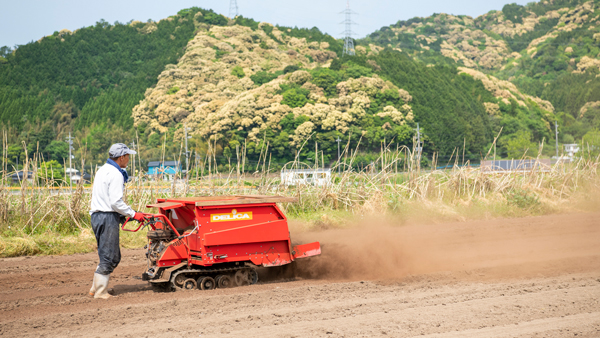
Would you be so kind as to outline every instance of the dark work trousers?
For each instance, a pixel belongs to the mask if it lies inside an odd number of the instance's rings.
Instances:
[[[116,212],[94,212],[91,216],[91,224],[97,241],[99,261],[99,264],[96,270],[97,274],[110,275],[120,262],[121,258],[119,240],[119,226],[121,215]]]

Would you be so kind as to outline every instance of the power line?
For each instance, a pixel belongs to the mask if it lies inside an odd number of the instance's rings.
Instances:
[[[230,0],[230,2],[229,17],[232,19],[236,19],[234,18],[238,16],[238,9],[237,0]]]
[[[349,0],[347,0],[347,6],[345,10],[338,14],[345,14],[345,20],[339,24],[345,24],[345,31],[343,32],[344,38],[344,42],[343,55],[355,55],[354,42],[352,36],[356,34],[352,30],[352,26],[357,24],[352,21],[351,16],[353,14],[358,14],[350,9]]]

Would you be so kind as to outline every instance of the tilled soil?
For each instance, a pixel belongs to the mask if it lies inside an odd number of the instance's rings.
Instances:
[[[292,234],[295,241],[321,240],[323,248],[322,256],[300,261],[293,267],[260,271],[261,281],[256,285],[222,290],[157,293],[138,278],[146,265],[143,250],[124,250],[122,262],[110,278],[117,297],[109,300],[94,300],[87,295],[97,260],[96,254],[0,259],[0,335],[14,337],[107,337],[367,337],[376,336],[411,337],[600,337],[600,212],[516,219],[388,227],[377,222],[352,229]]]

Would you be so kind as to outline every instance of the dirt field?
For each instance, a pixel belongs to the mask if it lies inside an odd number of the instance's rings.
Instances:
[[[259,285],[221,290],[166,293],[155,293],[138,277],[145,266],[142,250],[127,250],[111,281],[118,297],[110,300],[92,300],[87,294],[96,262],[95,254],[54,257],[25,257],[0,260],[0,335],[14,337],[105,337],[370,337],[375,336],[414,337],[600,337],[600,212],[516,219],[421,225],[386,226],[375,220],[351,230],[331,230],[309,233],[291,233],[295,241],[321,240],[324,252],[320,257],[301,261],[294,268],[261,271]]]

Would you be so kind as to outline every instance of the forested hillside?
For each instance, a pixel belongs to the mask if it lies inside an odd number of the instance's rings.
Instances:
[[[190,127],[202,145],[202,152],[206,153],[209,144],[227,161],[226,157],[236,157],[241,145],[252,160],[258,158],[262,149],[270,149],[278,165],[297,158],[315,160],[315,153],[327,163],[336,159],[338,138],[359,151],[357,165],[369,165],[384,143],[412,148],[417,121],[424,130],[427,154],[437,152],[443,160],[457,150],[465,148],[466,159],[479,160],[502,126],[509,136],[521,130],[531,130],[535,139],[551,138],[550,121],[554,120],[552,104],[523,94],[514,85],[500,81],[478,78],[480,74],[451,65],[427,66],[398,51],[371,51],[370,55],[336,58],[336,53],[328,50],[331,45],[292,36],[288,29],[261,23],[257,28],[237,26],[213,27],[200,30],[187,47],[186,52],[177,65],[169,65],[160,76],[156,87],[148,90],[145,99],[132,111],[137,128],[153,134],[150,138],[158,145],[158,135],[175,131],[175,139],[181,139],[183,122]],[[529,147],[534,154],[535,145],[528,139],[516,148],[506,143],[506,151],[513,150],[520,156]]]
[[[131,110],[141,100],[146,89],[156,83],[157,77],[166,65],[174,62],[184,53],[186,44],[194,35],[199,21],[194,18],[196,12],[204,13],[201,21],[207,24],[224,25],[228,20],[209,11],[195,8],[181,11],[176,15],[160,21],[143,23],[136,21],[125,24],[116,22],[114,26],[102,20],[94,25],[71,32],[66,29],[43,38],[36,42],[23,45],[10,54],[4,47],[4,57],[0,59],[0,121],[15,144],[11,148],[9,157],[24,156],[20,141],[25,141],[31,155],[37,150],[47,158],[62,161],[66,154],[66,143],[62,142],[69,131],[73,132],[80,148],[87,144],[87,153],[99,152],[116,139],[132,141],[131,132],[133,125]]]
[[[526,6],[509,5],[476,18],[441,14],[399,22],[356,41],[356,57],[342,56],[342,42],[314,28],[308,29],[275,26],[239,16],[235,20],[198,8],[187,9],[158,22],[99,23],[73,32],[64,30],[12,50],[4,46],[0,51],[0,124],[10,143],[8,158],[13,166],[25,158],[24,142],[29,156],[37,154],[60,163],[67,157],[66,133],[74,133],[76,157],[94,165],[104,160],[107,147],[114,142],[137,142],[142,161],[161,158],[177,159],[181,156],[184,125],[190,128],[189,148],[202,159],[210,153],[222,167],[232,162],[242,150],[248,157],[247,165],[256,166],[262,152],[268,152],[274,168],[296,158],[314,162],[316,155],[327,164],[337,159],[337,139],[357,150],[357,166],[370,165],[383,145],[413,147],[417,124],[423,129],[426,159],[436,153],[442,162],[458,151],[471,161],[482,159],[500,130],[497,154],[502,157],[536,156],[539,141],[547,141],[545,155],[553,154],[553,121],[560,121],[560,142],[573,143],[600,127],[600,52],[599,1],[556,0],[533,3]]]
[[[556,111],[556,116],[561,127],[560,142],[571,143],[579,140],[588,132],[600,128],[600,77],[598,77],[600,64],[600,1],[570,0],[551,0],[530,3],[525,6],[514,4],[505,5],[501,11],[492,11],[477,18],[439,14],[424,18],[416,18],[384,27],[359,41],[365,53],[371,50],[370,46],[387,46],[400,49],[415,59],[427,63],[452,63],[477,70],[504,80],[510,81],[525,93],[551,102]]]

